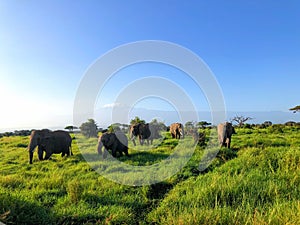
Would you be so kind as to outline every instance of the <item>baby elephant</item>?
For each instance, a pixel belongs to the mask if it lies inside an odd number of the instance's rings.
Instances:
[[[124,152],[126,156],[130,156],[128,154],[128,141],[126,136],[123,132],[119,131],[118,131],[114,133],[105,133],[100,136],[98,140],[98,146],[97,151],[98,149],[98,154],[102,154],[103,157],[104,158],[106,158],[107,154],[107,151],[110,150],[112,151],[112,156],[115,157],[117,152],[122,156]],[[103,154],[102,152],[102,148],[104,145],[104,149]]]

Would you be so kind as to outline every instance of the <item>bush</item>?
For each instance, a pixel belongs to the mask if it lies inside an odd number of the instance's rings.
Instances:
[[[89,119],[87,122],[83,123],[80,127],[81,133],[85,136],[89,138],[92,137],[97,137],[98,134],[97,129],[98,131],[96,123],[93,119]]]
[[[84,189],[82,184],[76,180],[75,180],[68,182],[67,191],[68,195],[72,203],[78,203],[81,199],[83,192]]]

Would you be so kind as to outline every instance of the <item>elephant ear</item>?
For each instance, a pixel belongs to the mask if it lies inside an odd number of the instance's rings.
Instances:
[[[115,134],[113,133],[110,134],[109,133],[107,138],[108,138],[107,146],[109,146],[113,145],[116,140],[117,139]]]
[[[232,126],[232,134],[236,134],[235,128]]]
[[[44,147],[51,142],[52,137],[49,135],[47,135],[42,138],[40,138],[40,145]]]

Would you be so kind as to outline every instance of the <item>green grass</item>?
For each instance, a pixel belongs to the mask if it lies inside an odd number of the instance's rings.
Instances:
[[[128,186],[112,182],[95,172],[84,159],[89,159],[94,166],[112,174],[121,174],[117,166],[110,167],[96,152],[97,138],[84,139],[80,134],[73,143],[73,150],[74,156],[63,158],[59,155],[54,155],[51,160],[38,162],[35,152],[33,165],[29,165],[27,147],[30,137],[4,137],[0,139],[0,221],[9,224],[297,224],[300,217],[300,135],[299,130],[292,127],[284,127],[281,131],[277,128],[256,129],[236,129],[237,134],[232,137],[232,149],[222,148],[216,157],[204,171],[198,171],[199,163],[204,155],[213,154],[217,149],[216,145],[207,148],[198,146],[190,160],[179,172],[162,182],[146,186]],[[123,156],[119,160],[132,166],[151,166],[166,160],[175,150],[179,140],[170,139],[170,134],[165,134],[166,139],[161,143],[156,139],[154,146],[138,146],[134,149],[130,141],[130,157]],[[183,152],[189,145],[191,138],[187,137],[180,145]],[[132,172],[132,178],[139,177]],[[211,134],[215,134],[215,130],[210,130]],[[177,158],[183,156],[178,153]],[[158,172],[164,173],[162,169]]]

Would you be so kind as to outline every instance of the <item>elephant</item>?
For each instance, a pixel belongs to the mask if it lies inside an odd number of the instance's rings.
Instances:
[[[206,134],[203,132],[199,132],[196,130],[195,129],[192,133],[192,136],[194,140],[194,143],[195,145],[198,144],[201,146],[205,145]]]
[[[50,157],[53,153],[55,154],[62,153],[63,157],[66,153],[68,157],[70,154],[73,155],[71,148],[72,139],[69,133],[65,131],[60,130],[56,131],[51,131],[47,129],[42,129],[44,130],[33,130],[31,133],[30,138],[30,142],[28,147],[29,153],[29,163],[32,164],[33,154],[34,150],[38,145],[38,156],[39,160],[43,160],[43,154],[44,150],[46,153],[45,159],[49,159]]]
[[[147,140],[147,144],[149,145],[149,139],[151,135],[151,132],[149,127],[149,123],[143,124],[145,123],[138,123],[130,126],[130,137],[135,147],[136,145],[135,138],[138,137],[139,139],[140,144],[143,145],[145,140]]]
[[[182,137],[183,140],[184,138],[184,128],[182,124],[180,123],[174,123],[170,125],[170,132],[172,136],[172,138],[180,139]]]
[[[218,132],[218,139],[221,146],[221,147],[226,146],[224,147],[230,148],[231,140],[231,136],[236,133],[234,128],[231,123],[227,122],[219,124],[217,128]]]
[[[98,138],[98,146],[97,148],[98,154],[102,154],[103,158],[106,158],[108,149],[109,150],[112,150],[112,156],[115,157],[117,152],[122,156],[124,152],[126,156],[129,156],[128,151],[128,141],[126,136],[123,132],[119,131],[118,131],[114,133],[108,133],[110,132],[104,133]],[[103,154],[102,151],[103,145],[105,149],[104,148]]]
[[[158,139],[163,137],[160,135],[160,130],[158,125],[153,124],[149,124],[149,127],[151,134],[149,138],[150,142],[150,144],[152,144],[154,139]]]

